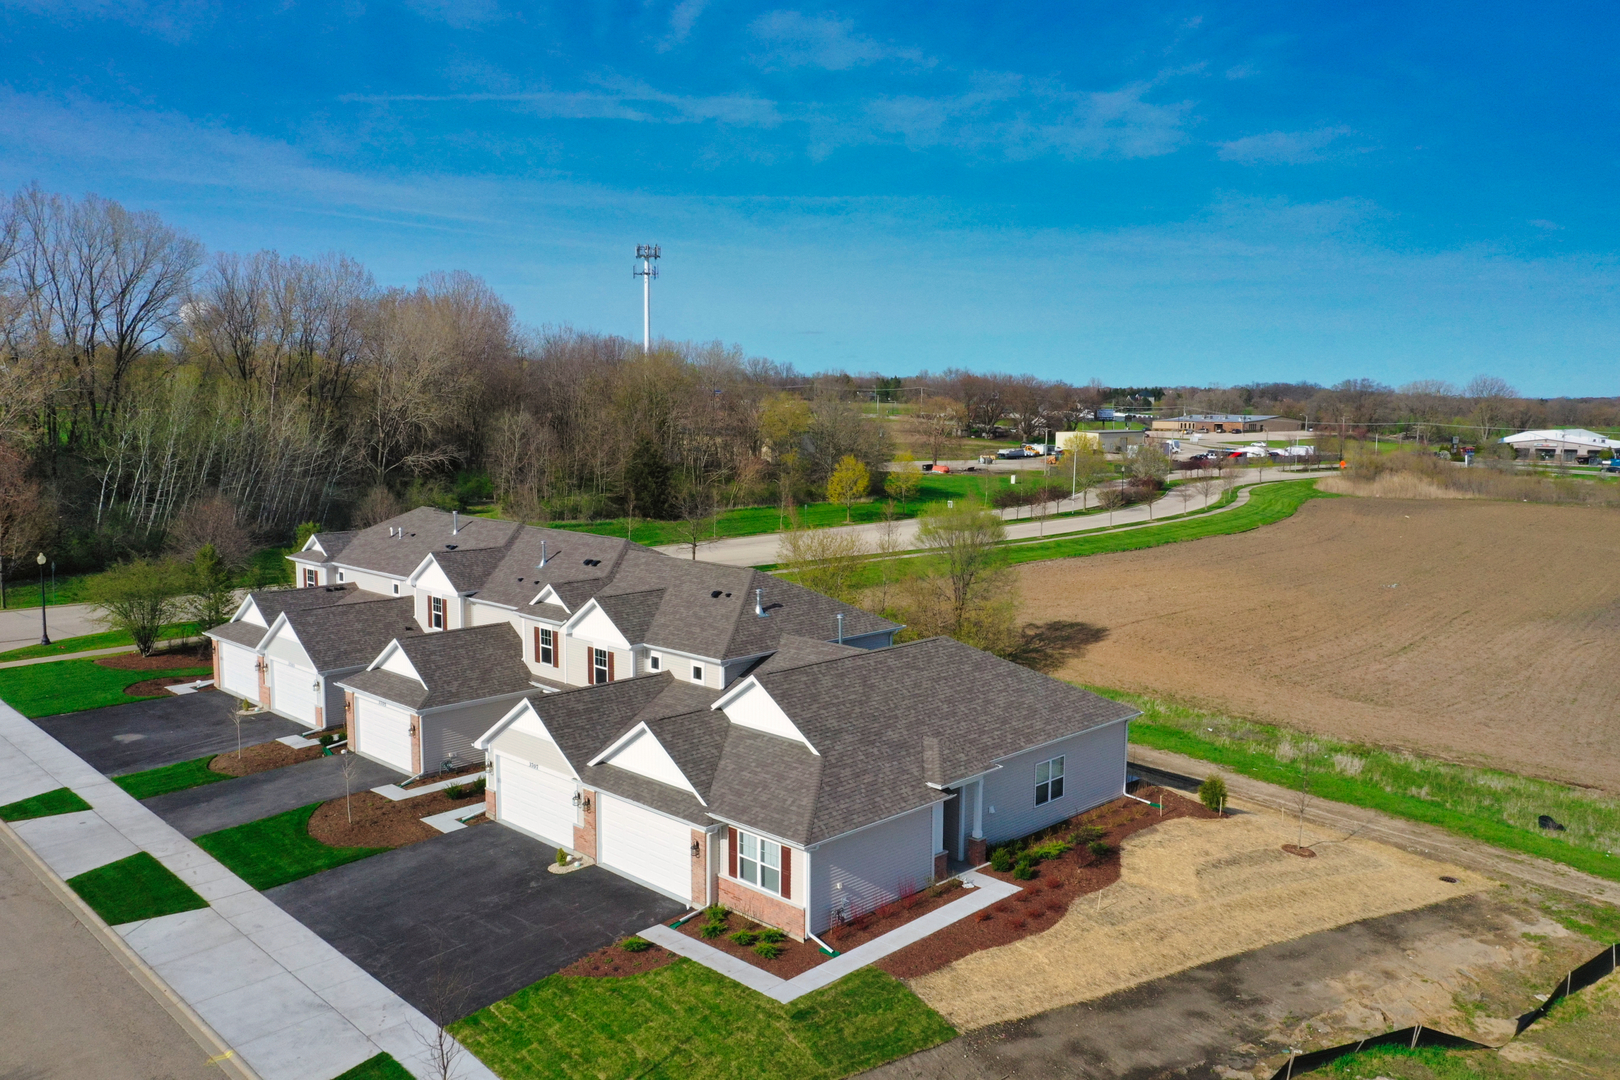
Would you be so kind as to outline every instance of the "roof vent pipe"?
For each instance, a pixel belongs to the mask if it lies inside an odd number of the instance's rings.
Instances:
[[[459,533],[459,511],[452,511],[452,534],[455,535]]]
[[[836,614],[837,622],[837,643],[843,645],[843,633],[844,613],[841,612]]]
[[[547,543],[545,539],[541,539],[541,544],[540,561],[537,568],[544,568],[547,561]]]
[[[767,616],[762,604],[762,589],[756,589],[756,598],[755,613],[757,617],[763,618]]]

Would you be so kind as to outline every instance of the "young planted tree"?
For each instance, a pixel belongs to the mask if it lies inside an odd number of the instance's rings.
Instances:
[[[1086,494],[1113,474],[1113,467],[1101,450],[1090,440],[1081,438],[1078,433],[1067,441],[1066,449],[1071,455],[1070,463],[1071,473],[1071,496],[1080,495],[1082,499],[1082,509],[1086,509]]]
[[[174,563],[137,559],[113,568],[90,579],[86,589],[88,601],[99,610],[99,618],[110,628],[128,633],[142,656],[150,655],[164,626],[174,622],[181,611],[181,599],[187,592],[190,584],[187,572]]]
[[[718,514],[713,490],[707,484],[699,483],[688,486],[677,502],[680,524],[678,532],[681,542],[689,547],[692,561],[696,561],[699,548],[715,539]]]
[[[953,507],[932,510],[920,519],[917,542],[931,555],[923,564],[921,573],[905,582],[904,616],[913,631],[919,635],[944,634],[1001,656],[1017,648],[1015,622],[1017,603],[1016,580],[1007,567],[999,543],[1006,536],[1003,523],[995,513],[965,501]]]
[[[827,497],[829,501],[846,509],[846,523],[850,522],[852,505],[867,495],[870,489],[870,474],[865,464],[852,455],[845,455],[839,461],[827,482]]]
[[[1154,443],[1144,443],[1130,460],[1129,470],[1144,492],[1145,500],[1148,504],[1151,520],[1153,503],[1163,489],[1163,485],[1173,466],[1169,456]]]

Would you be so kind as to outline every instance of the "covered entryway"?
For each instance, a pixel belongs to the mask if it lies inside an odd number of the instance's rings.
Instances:
[[[414,773],[411,727],[411,714],[401,708],[365,697],[357,693],[354,698],[354,713],[351,732],[354,748],[357,752],[408,774]]]
[[[691,829],[688,825],[606,793],[599,793],[597,814],[598,830],[598,863],[687,903],[691,900],[692,885]]]
[[[271,709],[279,714],[312,727],[317,725],[316,713],[319,678],[314,672],[304,670],[279,659],[272,659],[270,663],[271,685]]]
[[[576,788],[573,779],[558,775],[514,755],[497,751],[495,758],[497,803],[496,812],[497,819],[560,847],[574,848],[574,828],[577,815],[573,804]]]
[[[221,691],[256,704],[259,703],[258,654],[249,649],[216,639],[215,646],[219,651],[221,662]]]

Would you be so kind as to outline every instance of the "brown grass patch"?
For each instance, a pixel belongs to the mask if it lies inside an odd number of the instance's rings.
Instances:
[[[208,767],[211,771],[234,777],[239,777],[287,766],[320,757],[322,752],[320,747],[293,748],[276,740],[242,748],[242,752],[231,751],[217,755],[210,760]]]
[[[127,686],[124,691],[127,696],[134,697],[156,696],[165,692],[165,688],[169,686],[191,683],[207,676],[170,676],[144,680]],[[201,687],[198,692],[213,691],[214,687]]]
[[[172,649],[154,653],[143,658],[139,653],[126,653],[96,658],[95,663],[99,666],[120,670],[143,671],[153,671],[180,668],[194,668],[211,664],[208,652],[195,649]]]
[[[321,842],[336,847],[399,847],[441,835],[437,830],[419,819],[453,809],[483,802],[483,796],[452,801],[441,791],[398,801],[389,800],[369,790],[352,794],[352,820],[344,797],[333,799],[319,807],[309,820],[308,835]]]

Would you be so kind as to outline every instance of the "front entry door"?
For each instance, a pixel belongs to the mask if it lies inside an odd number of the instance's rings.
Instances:
[[[962,848],[961,807],[962,799],[959,790],[949,789],[946,793],[949,797],[944,805],[943,816],[943,842],[952,859],[959,861],[964,859]]]

